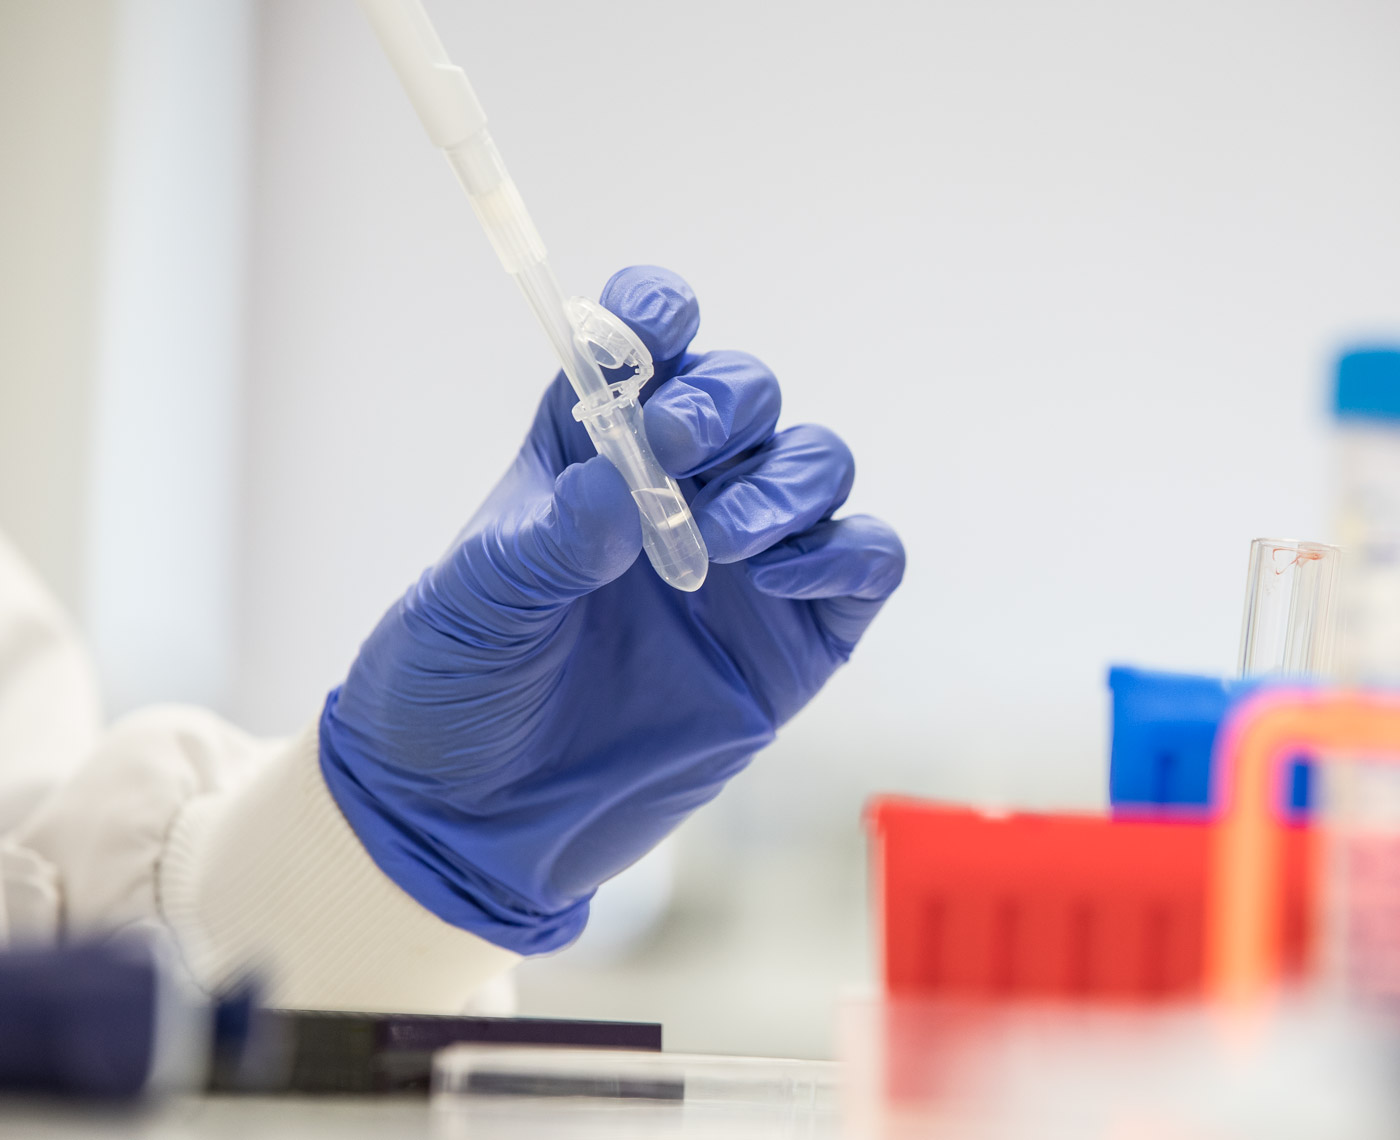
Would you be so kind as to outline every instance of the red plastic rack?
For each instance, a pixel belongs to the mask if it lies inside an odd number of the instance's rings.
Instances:
[[[867,810],[885,990],[892,996],[952,996],[1086,1000],[1149,1001],[1200,994],[1203,984],[1209,824],[1201,820],[1108,818],[1065,814],[991,815],[914,799],[890,797],[873,800]],[[1279,946],[1286,973],[1302,973],[1312,953],[1313,835],[1305,825],[1285,830]]]

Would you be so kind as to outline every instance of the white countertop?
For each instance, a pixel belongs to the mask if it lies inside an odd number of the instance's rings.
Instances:
[[[67,1140],[97,1136],[134,1140],[329,1140],[489,1140],[499,1137],[514,1140],[590,1138],[624,1140],[629,1137],[758,1140],[793,1138],[824,1140],[840,1136],[839,1122],[832,1116],[799,1118],[770,1111],[663,1104],[502,1101],[479,1102],[469,1111],[435,1107],[422,1097],[215,1096],[178,1098],[137,1109],[119,1110],[0,1100],[0,1138],[7,1140]]]

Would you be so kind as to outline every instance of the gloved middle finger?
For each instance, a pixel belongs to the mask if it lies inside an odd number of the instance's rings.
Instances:
[[[725,463],[766,442],[772,435],[781,409],[781,393],[776,379],[766,365],[751,355],[736,351],[718,351],[688,356],[677,375],[659,386],[644,406],[647,436],[661,465],[676,478],[688,478]]]
[[[790,536],[802,532],[832,514],[847,499],[854,481],[854,458],[845,443],[829,429],[814,425],[800,425],[776,434],[749,457],[704,485],[690,503],[713,562],[728,563],[751,557]]]

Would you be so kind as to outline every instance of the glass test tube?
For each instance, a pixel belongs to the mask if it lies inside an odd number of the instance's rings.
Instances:
[[[1251,545],[1246,600],[1240,645],[1239,670],[1242,677],[1269,676],[1298,676],[1327,677],[1333,671],[1338,609],[1337,603],[1341,555],[1340,548],[1322,543],[1257,538]]]

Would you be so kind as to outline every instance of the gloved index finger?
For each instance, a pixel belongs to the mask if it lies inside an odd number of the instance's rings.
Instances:
[[[781,392],[776,378],[763,362],[748,354],[732,350],[687,355],[678,375],[659,386],[644,407],[648,438],[659,463],[676,478],[688,478],[713,469],[765,443],[773,435],[781,409]]]
[[[603,288],[600,299],[603,306],[625,321],[638,336],[651,354],[656,370],[655,384],[673,375],[678,362],[698,330],[700,318],[698,302],[689,284],[678,275],[660,267],[644,265],[628,267],[616,273]]]

